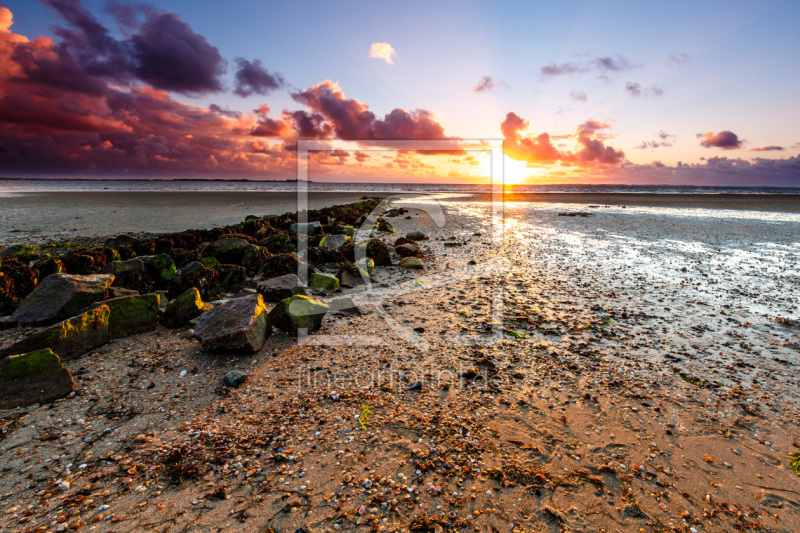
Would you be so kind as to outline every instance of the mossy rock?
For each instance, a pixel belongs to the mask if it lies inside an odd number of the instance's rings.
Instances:
[[[309,278],[309,287],[313,290],[332,292],[339,290],[340,282],[336,277],[318,273],[313,273]]]
[[[99,271],[103,274],[114,274],[113,286],[134,290],[140,293],[147,293],[153,290],[155,283],[141,258],[134,258],[124,261],[115,261],[108,264]]]
[[[52,258],[47,258],[35,262],[31,267],[38,272],[38,278],[40,281],[49,276],[55,274],[66,273],[66,269],[62,261]]]
[[[252,244],[247,240],[243,238],[234,238],[228,237],[220,239],[209,244],[204,248],[201,254],[202,258],[215,258],[222,264],[228,264],[241,265],[242,260],[245,250]]]
[[[0,361],[0,409],[7,409],[25,406],[36,403],[48,403],[68,395],[74,390],[74,383],[71,374],[62,364],[58,356],[51,349],[43,349],[23,354],[13,355]]]
[[[377,219],[376,227],[379,232],[392,233],[396,233],[391,223],[382,218]]]
[[[274,254],[284,252],[289,241],[289,235],[283,233],[279,233],[270,236],[257,243],[261,246],[267,249],[270,253]]]
[[[5,247],[0,250],[0,258],[10,258],[22,255],[28,255],[36,253],[36,247],[23,244],[16,244]]]
[[[297,335],[304,330],[308,334],[320,329],[324,316],[329,310],[329,306],[321,300],[297,294],[278,303],[269,314],[269,321],[271,325],[289,333],[293,335]]]
[[[128,336],[153,330],[157,324],[160,306],[160,294],[154,294],[141,295],[121,297],[103,301],[99,305],[109,306],[110,312],[108,327],[110,336],[116,338]]]
[[[244,288],[247,278],[245,268],[239,265],[221,264],[213,268],[217,271],[220,289],[225,292],[230,293],[234,293]]]
[[[213,257],[201,257],[198,261],[204,266],[208,268],[213,268],[221,264],[222,264],[217,258]]]
[[[299,274],[301,270],[305,270],[307,275],[313,272],[313,268],[293,255],[288,253],[282,253],[273,255],[267,258],[259,271],[258,275],[264,279],[269,279],[289,274]]]
[[[413,269],[417,270],[424,269],[424,264],[419,258],[415,257],[404,257],[399,264],[400,267],[406,269]]]
[[[213,308],[210,304],[204,303],[197,288],[191,287],[168,304],[166,311],[164,313],[162,322],[166,327],[173,328],[184,327],[190,320]]]
[[[19,305],[12,316],[13,320],[22,324],[50,324],[74,315],[85,309],[92,304],[105,298],[107,290],[115,278],[109,274],[103,274],[84,276],[61,274],[56,274],[45,278]]]
[[[326,235],[320,240],[319,245],[321,247],[329,247],[337,250],[348,242],[349,242],[350,238],[345,235]]]
[[[270,252],[266,248],[256,245],[251,245],[246,248],[242,257],[242,265],[248,273],[254,274],[258,272],[266,259],[270,256]]]
[[[151,278],[155,281],[158,286],[173,281],[177,275],[177,268],[173,259],[167,254],[158,254],[160,255],[142,256],[140,258],[144,263]]]
[[[256,294],[230,300],[202,314],[194,329],[196,338],[200,341],[204,349],[211,351],[232,352],[256,352],[260,350],[271,331],[267,317],[266,306],[261,296]]]
[[[24,353],[49,348],[60,355],[64,359],[73,358],[108,342],[111,337],[109,331],[109,320],[111,312],[108,305],[102,305],[96,308],[46,328],[37,331],[9,346],[0,350],[0,358],[6,357],[13,354]]]

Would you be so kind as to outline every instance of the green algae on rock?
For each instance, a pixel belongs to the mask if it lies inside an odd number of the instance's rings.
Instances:
[[[69,371],[63,367],[59,358],[52,350],[46,348],[37,351],[11,356],[0,361],[0,409],[5,409],[25,406],[35,403],[48,403],[68,395],[75,389],[72,377]]]
[[[211,305],[203,302],[200,293],[197,288],[191,287],[171,302],[169,303],[163,317],[163,322],[164,326],[172,328],[181,327],[185,325],[192,319],[211,309]]]
[[[100,306],[46,328],[36,331],[30,335],[0,350],[0,358],[7,357],[11,355],[49,348],[60,355],[64,359],[73,358],[108,342],[111,338],[109,330],[109,320],[111,312],[108,304]]]
[[[111,338],[119,338],[145,332],[154,329],[157,324],[161,298],[160,294],[140,295],[121,297],[103,301],[98,306],[105,305],[109,307],[110,313],[108,327]]]
[[[313,273],[309,278],[309,287],[313,290],[320,290],[332,292],[339,290],[340,281],[336,277],[318,273]]]
[[[105,298],[106,292],[108,288],[114,280],[114,275],[102,274],[81,276],[81,275],[57,274],[47,277],[22,301],[12,316],[12,320],[22,324],[48,324],[73,316],[92,304]]]
[[[329,311],[329,306],[320,300],[301,295],[297,295],[281,301],[269,312],[269,321],[272,326],[297,336],[300,330],[306,330],[307,334],[319,330],[325,314]]]

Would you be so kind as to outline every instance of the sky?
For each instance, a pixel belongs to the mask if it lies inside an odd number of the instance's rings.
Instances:
[[[265,2],[261,0],[191,1],[0,0],[0,172],[1,176],[32,177],[287,179],[297,176],[299,140],[350,141],[347,147],[311,152],[309,178],[321,181],[486,182],[493,168],[480,140],[503,141],[504,180],[509,183],[596,183],[800,186],[800,31],[800,3],[792,1],[624,2],[620,1],[454,2]],[[378,141],[452,141],[453,150],[380,150]]]

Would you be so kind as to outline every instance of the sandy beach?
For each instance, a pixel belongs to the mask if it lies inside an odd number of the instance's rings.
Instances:
[[[214,355],[176,330],[164,329],[119,339],[65,364],[75,379],[75,395],[46,405],[0,411],[0,530],[7,531],[515,531],[519,532],[742,531],[796,532],[800,521],[800,477],[788,467],[788,456],[800,448],[799,328],[800,232],[797,199],[661,197],[628,195],[513,197],[504,205],[502,221],[484,196],[449,195],[392,220],[398,234],[376,234],[389,244],[409,230],[423,230],[424,271],[377,267],[367,291],[347,290],[362,313],[328,313],[320,331],[300,341],[276,330],[256,355]],[[268,200],[249,195],[224,201],[245,206],[226,217],[271,213]],[[232,369],[248,375],[240,388],[226,388],[219,380]],[[155,232],[160,221],[131,220],[136,232]],[[198,226],[187,210],[170,230]],[[0,345],[10,343],[18,330],[0,331]],[[212,198],[197,208],[207,212],[222,200]],[[444,226],[429,216],[442,208]],[[127,220],[112,221],[107,228],[122,228]],[[272,213],[291,210],[281,202]]]

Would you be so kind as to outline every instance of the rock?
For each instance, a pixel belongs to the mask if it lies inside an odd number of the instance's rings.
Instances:
[[[217,300],[220,296],[217,271],[213,269],[203,267],[202,269],[185,272],[181,273],[173,282],[170,286],[168,293],[170,298],[176,298],[190,288],[194,287],[198,289],[203,300],[208,301]]]
[[[412,383],[406,388],[409,390],[422,390],[424,384],[420,381],[416,381]]]
[[[321,233],[322,229],[321,223],[317,221],[315,221],[302,224],[291,224],[290,229],[289,227],[291,233],[296,234],[304,230],[307,235],[313,235],[319,233]]]
[[[421,256],[421,252],[418,246],[412,243],[408,243],[396,247],[395,251],[399,256],[404,257],[417,257]]]
[[[21,324],[51,324],[65,318],[73,316],[92,304],[105,298],[107,290],[113,281],[115,276],[104,274],[83,276],[64,274],[55,274],[44,279],[19,305],[11,318]]]
[[[279,233],[268,237],[259,242],[259,246],[264,247],[271,253],[276,254],[286,251],[286,247],[290,237],[284,233]]]
[[[336,277],[340,282],[340,286],[346,288],[354,288],[361,285],[365,285],[369,277],[369,273],[353,264],[343,264],[336,273]]]
[[[201,315],[194,330],[195,336],[201,343],[204,349],[211,351],[235,351],[256,352],[261,349],[270,331],[266,307],[263,299],[259,294],[233,299],[210,310]]]
[[[141,256],[139,257],[143,262],[151,278],[158,284],[164,284],[174,280],[177,275],[177,271],[176,266],[172,258],[166,254],[158,254],[160,255]]]
[[[362,314],[360,310],[351,298],[347,297],[339,298],[329,302],[330,311],[340,314],[350,316],[359,316]]]
[[[325,235],[343,235],[353,237],[354,233],[354,229],[352,226],[344,225],[328,225],[323,228]]]
[[[417,244],[413,241],[404,237],[400,237],[395,240],[393,247],[396,248],[404,244]]]
[[[425,234],[420,231],[416,230],[412,230],[406,233],[406,239],[414,241],[428,240]]]
[[[341,234],[336,234],[334,235],[327,235],[320,241],[319,246],[324,247],[329,247],[337,250],[350,240],[345,235]]]
[[[36,286],[38,279],[37,272],[31,268],[14,259],[6,259],[0,267],[0,314],[11,313],[17,306],[17,304],[30,294]]]
[[[206,267],[199,261],[192,261],[183,266],[177,273],[179,277],[182,274],[190,272],[199,271]]]
[[[379,232],[396,233],[391,223],[382,218],[377,219],[376,227]]]
[[[50,258],[37,261],[31,267],[38,272],[38,280],[40,281],[49,276],[55,274],[66,273],[66,269],[62,261]]]
[[[118,249],[122,247],[135,247],[140,241],[140,239],[130,235],[123,234],[116,237],[110,238],[105,241],[105,246],[112,248]]]
[[[322,321],[329,308],[323,301],[301,295],[297,295],[281,301],[269,312],[269,320],[271,325],[296,336],[302,330],[311,333],[318,330],[321,326]]]
[[[128,296],[102,301],[98,305],[107,305],[111,311],[108,321],[108,328],[111,338],[119,338],[153,330],[157,326],[161,297],[158,293],[139,296]]]
[[[283,253],[269,256],[259,271],[258,275],[264,279],[268,279],[289,274],[299,275],[302,269],[306,271],[306,276],[314,270],[310,266],[293,255],[288,253]]]
[[[366,257],[371,258],[374,262],[375,266],[391,266],[391,260],[388,246],[382,241],[376,238],[372,238],[367,242],[365,247]],[[359,242],[355,251],[355,259],[359,260],[364,257],[363,252],[358,249],[364,244]]]
[[[383,216],[388,217],[395,217],[399,216],[400,212],[397,208],[390,208],[384,212]]]
[[[163,316],[162,322],[166,327],[173,328],[182,327],[192,319],[211,309],[211,305],[204,303],[197,288],[191,287],[168,304],[167,308]]]
[[[246,250],[252,244],[243,238],[223,238],[208,244],[202,251],[201,258],[213,258],[224,264],[232,264],[241,265],[243,256]]]
[[[423,269],[424,265],[422,261],[418,258],[414,257],[405,257],[400,261],[399,266],[406,269]]]
[[[95,261],[93,257],[89,255],[80,253],[71,253],[61,258],[66,270],[70,274],[88,275],[96,271]]]
[[[6,246],[0,250],[0,258],[10,258],[21,255],[27,255],[35,253],[36,250],[35,247],[23,244],[16,244],[14,245]]]
[[[24,353],[49,348],[59,354],[62,359],[70,359],[103,345],[110,340],[109,326],[110,308],[106,305],[101,305],[96,308],[46,328],[35,331],[28,336],[7,347],[0,349],[0,359],[14,354]]]
[[[307,256],[309,264],[316,268],[322,267],[325,265],[332,264],[337,265],[345,261],[343,254],[338,250],[328,247],[321,246],[317,247],[311,247],[307,248]]]
[[[190,340],[195,338],[194,331],[195,330],[190,328],[186,330],[181,333],[181,338],[185,339],[186,340]]]
[[[333,292],[339,290],[340,281],[336,277],[318,273],[312,273],[309,279],[309,286],[312,290]]]
[[[107,295],[109,299],[111,299],[131,296],[135,296],[139,295],[139,291],[124,288],[120,287],[115,287],[112,283],[112,286],[108,288]]]
[[[245,382],[246,378],[246,374],[239,371],[233,370],[226,373],[222,380],[224,384],[228,387],[232,388],[236,388]]]
[[[369,258],[363,258],[355,263],[358,268],[367,272],[367,274],[371,275],[374,269],[375,264],[373,260]]]
[[[71,374],[62,364],[58,356],[51,349],[43,349],[37,351],[8,357],[0,362],[0,409],[7,409],[25,406],[35,403],[48,403],[68,395],[75,389]]]
[[[258,293],[262,295],[265,301],[275,303],[298,294],[305,294],[305,288],[299,278],[296,274],[288,274],[266,280],[258,284],[257,289]]]
[[[116,261],[109,263],[100,270],[100,274],[114,274],[114,279],[112,286],[122,287],[127,289],[134,290],[140,293],[146,293],[152,291],[155,285],[154,281],[149,274],[144,262],[139,257],[124,261]]]
[[[239,265],[225,264],[221,264],[214,267],[218,275],[218,281],[221,291],[228,293],[234,293],[244,288],[247,278],[245,268]]]
[[[251,244],[244,251],[241,263],[248,273],[254,274],[258,272],[264,262],[270,254],[268,250],[260,246]]]

